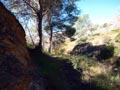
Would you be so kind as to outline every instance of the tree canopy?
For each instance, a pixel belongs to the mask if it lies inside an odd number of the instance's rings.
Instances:
[[[51,26],[51,36],[52,38],[52,33],[57,31],[58,30],[62,31],[63,27],[64,29],[65,30],[68,25],[72,27],[74,24],[74,23],[77,19],[77,15],[79,14],[79,10],[78,10],[76,5],[75,2],[80,0],[51,0],[53,1],[49,0],[4,0],[6,1],[2,0],[1,0],[2,4],[3,2],[4,4],[10,11],[14,13],[17,18],[18,18],[21,23],[22,21],[22,24],[25,30],[26,29],[30,29],[28,28],[32,25],[30,24],[34,24],[34,25],[36,28],[38,32],[40,40],[39,43],[40,50],[42,51],[42,41],[43,27],[41,26],[45,26],[45,23],[42,22],[46,21],[48,22],[48,26]]]

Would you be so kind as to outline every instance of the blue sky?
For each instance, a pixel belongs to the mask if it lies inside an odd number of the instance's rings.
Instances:
[[[118,12],[118,7],[120,10],[120,0],[82,0],[76,4],[78,5],[78,6],[81,10],[81,15],[84,14],[89,14],[89,15],[91,22],[99,24],[111,21],[113,19],[117,16]]]

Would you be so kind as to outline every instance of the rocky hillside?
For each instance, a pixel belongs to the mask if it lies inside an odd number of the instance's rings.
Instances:
[[[65,42],[61,48],[62,51],[64,51],[64,53],[68,54],[73,50],[74,50],[76,46],[79,46],[84,45],[84,48],[86,48],[84,44],[88,43],[92,45],[92,47],[96,47],[103,46],[103,45],[107,47],[108,46],[109,48],[109,46],[114,48],[114,53],[112,53],[116,56],[119,56],[120,54],[119,52],[120,48],[119,50],[120,41],[119,43],[120,38],[118,37],[120,37],[119,33],[120,35],[120,30],[118,27],[116,30],[116,28],[108,30],[108,28],[105,28],[107,29],[101,31],[101,29],[93,32],[92,34],[80,36],[81,37],[75,38],[77,39],[73,41],[69,41],[71,40]],[[93,48],[91,50],[93,51],[94,49],[96,53],[97,48],[96,50]],[[85,51],[85,53],[87,53],[90,51]],[[98,32],[99,31],[101,32]],[[83,50],[83,47],[82,48]]]

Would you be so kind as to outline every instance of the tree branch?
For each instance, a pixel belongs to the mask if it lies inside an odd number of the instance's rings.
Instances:
[[[31,9],[34,9],[32,10],[36,13],[39,11],[36,9],[32,6],[25,0],[23,0]]]

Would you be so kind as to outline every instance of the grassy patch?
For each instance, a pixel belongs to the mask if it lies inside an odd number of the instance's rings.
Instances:
[[[109,66],[106,66],[110,63],[105,64],[104,62],[102,63],[99,62],[86,57],[87,56],[63,56],[61,57],[69,58],[71,61],[74,67],[74,68],[79,70],[79,68],[82,68],[83,72],[82,73],[82,80],[85,81],[87,80],[87,83],[88,81],[91,88],[90,90],[120,90],[120,76],[119,74],[115,74],[115,72],[109,70]]]
[[[113,75],[109,73],[107,74],[102,74],[97,76],[91,80],[91,83],[95,85],[95,90],[120,90],[120,83],[119,85],[120,81],[120,76],[113,76]]]

